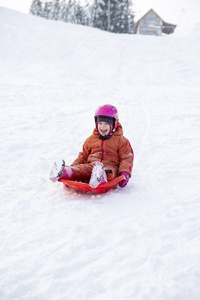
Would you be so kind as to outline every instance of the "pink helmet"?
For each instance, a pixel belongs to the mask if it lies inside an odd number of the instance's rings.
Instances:
[[[101,106],[96,110],[95,114],[94,118],[95,116],[95,122],[97,125],[97,121],[98,117],[105,117],[109,118],[113,120],[113,129],[116,129],[118,124],[118,112],[116,107],[112,105],[108,104]]]

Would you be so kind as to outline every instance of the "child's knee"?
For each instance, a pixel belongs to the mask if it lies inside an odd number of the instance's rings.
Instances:
[[[117,178],[117,174],[116,171],[112,168],[108,166],[104,168],[107,176],[107,180],[109,181],[115,178],[116,176]]]

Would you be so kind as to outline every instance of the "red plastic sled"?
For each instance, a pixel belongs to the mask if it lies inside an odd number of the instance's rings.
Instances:
[[[104,193],[111,189],[115,189],[120,181],[124,180],[125,178],[125,176],[124,175],[120,175],[120,176],[112,180],[105,183],[100,184],[98,187],[94,188],[93,188],[87,183],[80,182],[76,181],[61,179],[58,181],[61,182],[68,188],[74,188],[75,190],[88,192],[103,193]]]

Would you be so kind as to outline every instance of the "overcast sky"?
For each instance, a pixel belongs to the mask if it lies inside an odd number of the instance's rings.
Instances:
[[[29,9],[32,2],[32,0],[0,0],[0,6],[1,6],[9,8],[25,13],[29,13]]]
[[[152,7],[165,21],[170,22],[175,24],[179,24],[181,19],[186,18],[188,23],[192,21],[196,22],[200,22],[200,0],[133,0],[134,5],[135,17],[135,21],[141,17]],[[22,12],[28,14],[33,0],[0,0],[0,6],[1,6]],[[84,2],[87,0],[80,0]]]
[[[9,8],[25,13],[29,13],[29,9],[31,4],[33,0],[0,0],[0,6],[3,6]],[[147,9],[152,7],[153,6],[157,3],[161,3],[162,5],[163,0],[138,0],[134,0],[133,3],[136,3],[139,8],[147,7]],[[177,0],[173,0],[175,1]],[[167,0],[164,0],[165,1]]]

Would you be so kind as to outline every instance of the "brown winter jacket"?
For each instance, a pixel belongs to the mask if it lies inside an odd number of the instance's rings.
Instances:
[[[94,128],[93,134],[87,138],[83,145],[82,153],[81,151],[71,166],[75,166],[81,164],[95,163],[96,161],[100,161],[104,164],[105,170],[111,168],[114,172],[116,177],[122,172],[128,172],[131,177],[132,169],[133,165],[134,155],[132,148],[129,141],[123,135],[123,130],[121,124],[118,124],[116,131],[112,135],[110,139],[103,140],[99,138],[98,132]]]

